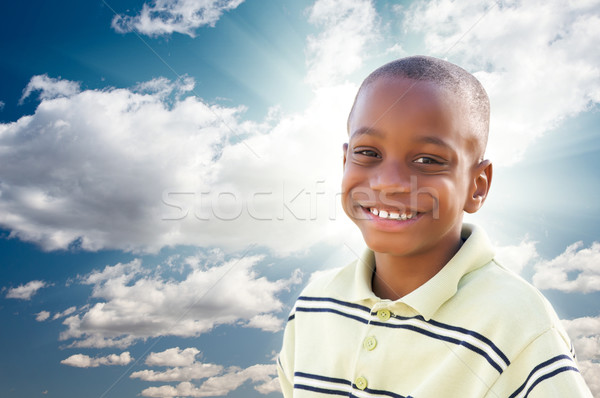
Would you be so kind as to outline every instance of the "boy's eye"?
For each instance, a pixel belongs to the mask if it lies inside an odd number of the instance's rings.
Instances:
[[[426,156],[422,156],[414,160],[414,163],[427,164],[431,164],[438,165],[443,164],[443,163],[431,157]]]
[[[353,152],[356,154],[358,154],[363,155],[369,157],[374,157],[379,158],[380,156],[376,151],[367,149],[358,149]]]

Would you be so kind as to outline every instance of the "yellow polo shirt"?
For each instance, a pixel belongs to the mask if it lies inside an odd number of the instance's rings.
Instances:
[[[485,233],[479,228],[465,224],[462,233],[465,241],[461,248],[442,270],[416,290],[396,301],[378,299],[370,289],[375,257],[369,250],[358,260],[344,268],[327,274],[307,286],[291,311],[284,335],[283,347],[278,359],[279,378],[285,398],[324,397],[460,398],[541,398],[592,397],[577,368],[571,344],[552,307],[539,291],[495,261],[492,247]]]

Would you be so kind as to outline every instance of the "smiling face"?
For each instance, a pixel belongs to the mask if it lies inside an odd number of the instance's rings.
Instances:
[[[343,209],[360,229],[367,244],[373,251],[399,256],[417,256],[437,251],[454,253],[459,246],[463,211],[473,212],[478,210],[487,194],[491,177],[491,164],[481,161],[480,146],[469,124],[469,115],[464,106],[449,93],[430,82],[401,78],[381,77],[362,89],[356,101],[349,123],[349,143],[345,148],[342,187]]]

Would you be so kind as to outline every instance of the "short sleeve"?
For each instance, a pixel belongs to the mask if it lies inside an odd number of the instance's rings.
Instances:
[[[579,371],[568,338],[560,331],[555,328],[551,328],[539,336],[523,349],[502,374],[488,392],[485,398],[496,398],[500,397],[517,398],[594,398]]]

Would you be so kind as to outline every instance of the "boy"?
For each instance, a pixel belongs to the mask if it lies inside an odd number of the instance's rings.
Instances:
[[[497,263],[487,237],[481,229],[462,222],[463,212],[475,213],[486,200],[492,177],[492,164],[484,158],[489,122],[489,100],[481,84],[470,73],[448,62],[428,57],[410,57],[386,64],[367,77],[358,92],[348,120],[349,143],[344,145],[343,208],[360,229],[369,248],[358,261],[316,280],[304,289],[289,317],[278,362],[279,379],[286,398],[342,396],[355,397],[437,398],[592,397],[578,370],[570,342],[550,304],[535,289]]]

